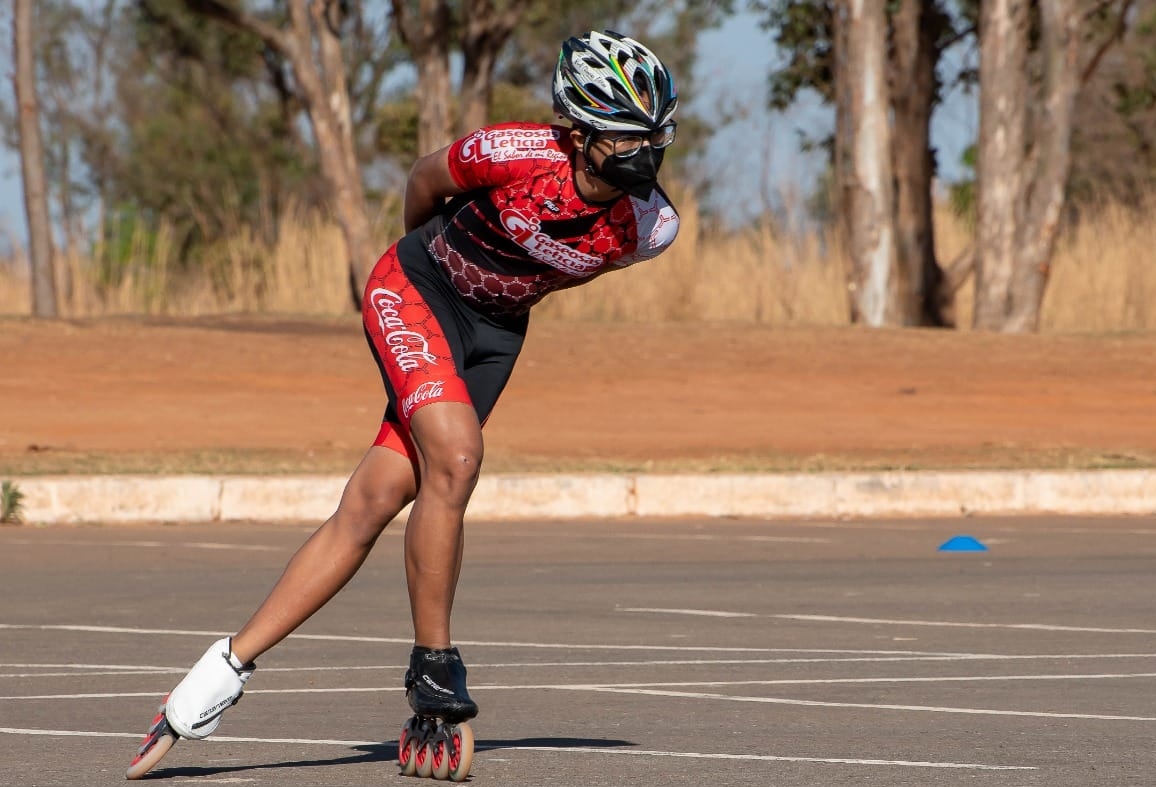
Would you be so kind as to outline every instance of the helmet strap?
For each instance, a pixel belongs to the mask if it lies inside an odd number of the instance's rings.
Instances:
[[[599,177],[593,166],[590,154],[590,148],[594,140],[594,135],[592,131],[587,131],[584,139],[582,151],[585,163],[585,171],[587,175],[594,177]]]
[[[599,171],[596,170],[592,162],[592,158],[590,154],[590,147],[594,144],[596,133],[592,130],[588,130],[585,136],[582,150],[585,163],[585,173],[588,175],[612,186],[614,186],[604,179]]]

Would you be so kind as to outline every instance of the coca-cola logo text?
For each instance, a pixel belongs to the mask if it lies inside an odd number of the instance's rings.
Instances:
[[[400,295],[386,288],[376,288],[370,292],[370,299],[378,318],[378,322],[386,344],[400,369],[406,372],[412,371],[423,361],[433,366],[437,366],[437,357],[430,352],[426,338],[419,333],[410,329],[400,317],[398,307],[403,301]]]
[[[403,417],[408,419],[416,408],[422,404],[432,400],[440,398],[443,394],[443,381],[426,381],[401,401],[401,412]]]

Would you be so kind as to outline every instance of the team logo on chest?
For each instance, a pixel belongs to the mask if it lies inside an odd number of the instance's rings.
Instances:
[[[558,138],[558,133],[552,128],[540,129],[501,128],[488,130],[479,130],[466,139],[461,146],[459,155],[463,162],[480,162],[487,161],[498,163],[527,159],[541,158],[555,161],[568,160],[567,155],[556,148],[553,144]]]
[[[542,232],[539,218],[532,216],[528,216],[513,208],[501,211],[500,218],[503,228],[508,232],[511,238],[533,258],[554,268],[576,276],[587,276],[603,265],[602,258],[580,252]]]

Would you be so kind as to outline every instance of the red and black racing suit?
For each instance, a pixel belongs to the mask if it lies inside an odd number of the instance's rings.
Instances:
[[[383,376],[389,402],[375,445],[388,446],[415,459],[408,435],[410,417],[423,405],[440,400],[472,404],[483,424],[508,380],[525,335],[530,308],[551,292],[585,282],[600,274],[657,256],[673,242],[679,225],[677,213],[661,189],[655,189],[648,201],[623,195],[607,203],[589,203],[578,194],[574,182],[574,148],[567,128],[533,123],[507,123],[478,130],[450,145],[450,172],[465,193],[451,201],[440,214],[402,238],[381,257],[370,275],[363,303],[364,330]]]

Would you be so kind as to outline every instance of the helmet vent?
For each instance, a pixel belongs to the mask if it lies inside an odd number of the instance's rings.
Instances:
[[[677,105],[677,97],[669,71],[649,49],[633,39],[610,31],[603,33],[592,31],[584,36],[571,38],[563,44],[556,67],[552,89],[555,109],[559,116],[581,126],[602,131],[637,132],[655,131],[671,122]]]

